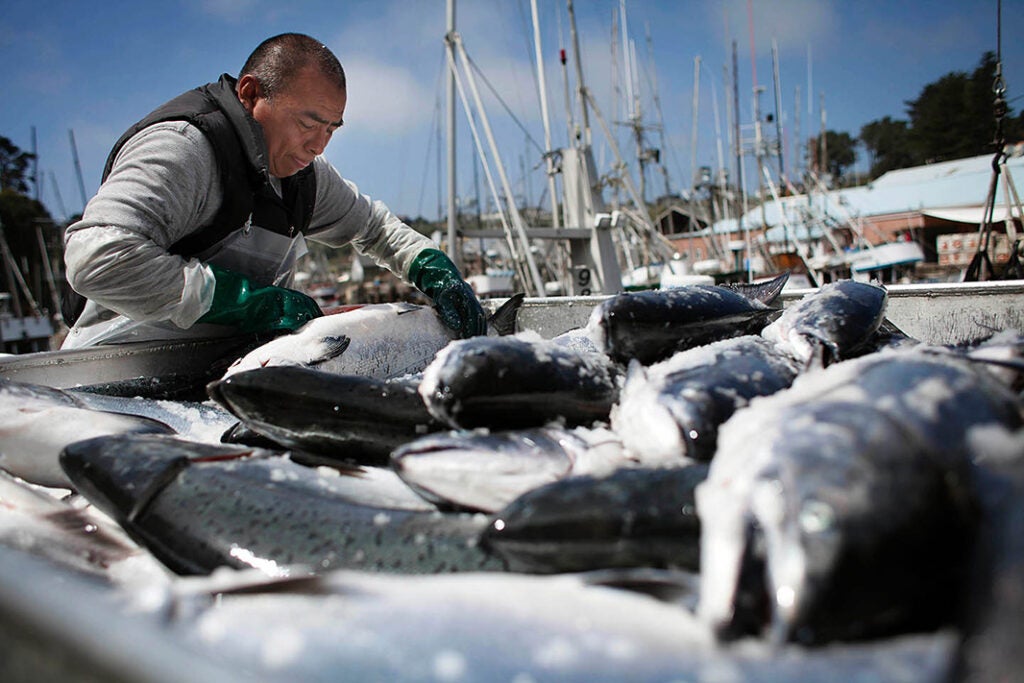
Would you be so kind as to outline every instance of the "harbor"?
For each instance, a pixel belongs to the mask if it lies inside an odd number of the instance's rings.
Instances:
[[[225,4],[171,8],[182,35],[166,36],[159,64],[133,46],[173,19],[163,4],[114,13],[67,6],[49,18],[16,6],[8,14],[35,93],[0,118],[0,681],[365,681],[457,683],[775,682],[969,683],[1014,680],[1024,666],[1016,641],[1024,621],[1024,209],[1016,187],[1024,167],[1024,120],[1015,93],[1021,53],[999,0],[967,12],[917,4],[881,9],[824,2],[673,3],[658,1],[378,4],[347,16],[319,0],[295,9]],[[100,55],[90,40],[71,61],[48,40],[94,19],[138,31]],[[82,209],[65,207],[53,162],[53,126],[70,150]],[[6,138],[11,121],[32,121],[30,143]],[[99,63],[134,80],[108,91]],[[52,118],[62,97],[75,101],[75,116]]]

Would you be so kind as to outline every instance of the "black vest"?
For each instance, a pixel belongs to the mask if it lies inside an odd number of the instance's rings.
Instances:
[[[271,183],[266,160],[266,145],[261,127],[242,106],[235,91],[236,79],[224,73],[219,80],[184,93],[162,105],[131,127],[118,139],[108,157],[102,176],[104,182],[111,171],[117,155],[130,138],[145,128],[159,122],[179,120],[187,121],[203,132],[213,147],[223,190],[221,206],[211,222],[196,229],[169,247],[169,252],[187,257],[198,255],[246,225],[251,216],[252,224],[289,237],[306,230],[312,217],[316,192],[316,180],[312,164],[292,176],[281,180],[282,194],[278,195]],[[65,282],[62,310],[66,324],[72,325],[84,307],[85,299],[72,290]]]
[[[235,92],[236,79],[224,73],[217,83],[211,83],[184,93],[161,106],[127,130],[115,144],[106,162],[102,178],[106,179],[120,150],[127,141],[142,129],[159,122],[178,120],[187,121],[201,130],[213,146],[224,192],[220,209],[209,225],[200,227],[169,248],[174,254],[193,255],[200,253],[244,225],[251,214],[253,224],[289,237],[307,228],[312,215],[316,186],[312,165],[281,181],[283,200],[271,185],[265,156],[266,146],[261,127],[243,107]]]

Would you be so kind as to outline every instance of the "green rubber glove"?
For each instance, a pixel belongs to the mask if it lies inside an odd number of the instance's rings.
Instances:
[[[272,331],[292,331],[312,319],[324,315],[313,299],[297,291],[275,286],[258,287],[253,285],[247,277],[208,263],[215,277],[215,287],[213,300],[210,310],[199,318],[196,322],[226,325],[234,327],[245,333]]]
[[[460,338],[486,334],[487,320],[483,308],[469,284],[465,281],[452,261],[442,252],[436,249],[428,248],[420,252],[414,259],[409,271],[409,279],[417,288],[431,299],[445,325],[459,333]]]

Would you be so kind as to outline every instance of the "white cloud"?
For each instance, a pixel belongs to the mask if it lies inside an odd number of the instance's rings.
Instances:
[[[348,84],[348,102],[345,115],[346,126],[375,133],[394,134],[403,133],[410,128],[429,124],[432,118],[435,96],[431,83],[425,83],[409,69],[382,63],[371,59],[354,58],[347,61],[345,67]]]
[[[714,4],[715,10],[709,10],[708,26],[722,26],[723,36],[725,32],[723,24],[727,24],[729,33],[745,47],[749,47],[749,32],[753,31],[755,47],[758,53],[763,54],[770,51],[773,38],[777,42],[780,52],[790,50],[805,51],[808,44],[826,44],[839,28],[839,22],[834,4],[829,0],[779,0],[750,2],[748,11],[748,0],[728,0],[722,5]]]

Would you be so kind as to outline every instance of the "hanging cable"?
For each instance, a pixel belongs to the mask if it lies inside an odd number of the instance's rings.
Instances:
[[[1008,109],[1005,97],[1006,86],[1002,73],[1001,46],[1001,0],[997,0],[997,37],[995,74],[992,89],[994,95],[993,112],[995,121],[994,140],[996,151],[991,164],[992,173],[981,222],[979,226],[977,251],[963,274],[963,282],[974,282],[992,279],[995,275],[993,264],[989,255],[991,245],[995,206],[999,178],[1006,154],[1003,121]],[[1013,244],[1013,252],[1016,253],[1019,244]]]
[[[529,131],[521,121],[517,118],[508,105],[503,99],[478,66],[471,58],[467,56],[467,61],[474,73],[476,73],[509,115],[518,128],[522,131],[529,143],[543,156],[545,152],[541,145],[531,136]]]

